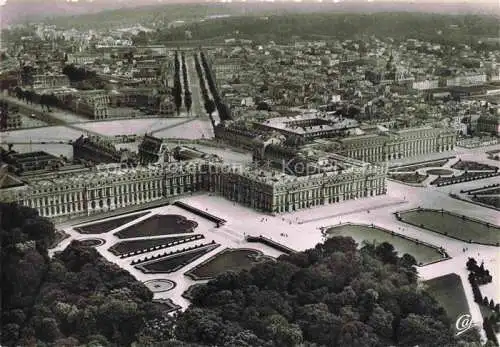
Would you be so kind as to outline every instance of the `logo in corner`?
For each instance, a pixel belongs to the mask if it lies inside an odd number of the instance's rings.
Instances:
[[[456,319],[455,327],[457,331],[456,336],[458,336],[464,333],[469,330],[472,326],[472,318],[470,314],[464,314],[460,316],[459,316],[457,320]]]

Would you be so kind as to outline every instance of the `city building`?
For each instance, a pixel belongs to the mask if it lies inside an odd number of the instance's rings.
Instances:
[[[406,158],[414,156],[446,151],[453,150],[456,142],[456,132],[450,129],[435,128],[428,126],[417,128],[410,128],[392,131],[388,131],[375,134],[368,134],[349,137],[337,140],[338,145],[336,148],[337,152],[348,157],[370,162],[383,162],[388,160]]]
[[[140,144],[138,149],[139,157],[139,163],[142,165],[146,165],[151,163],[164,162],[170,162],[172,159],[172,154],[168,146],[164,143],[162,139],[153,136],[146,133]]]
[[[489,115],[481,115],[477,120],[477,124],[476,131],[480,133],[487,133],[490,135],[500,136],[500,114],[493,115],[487,114]]]
[[[72,143],[73,149],[73,157],[75,161],[86,161],[98,164],[103,163],[119,163],[122,159],[122,153],[116,149],[113,143],[101,137],[93,136],[86,137],[82,135]]]

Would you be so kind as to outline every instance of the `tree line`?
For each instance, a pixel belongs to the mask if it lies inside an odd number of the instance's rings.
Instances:
[[[173,95],[177,113],[180,114],[180,109],[182,105],[182,88],[180,80],[180,67],[179,56],[178,51],[175,52],[174,65],[174,85],[172,91],[172,95]]]
[[[210,91],[214,99],[214,102],[219,115],[221,121],[230,120],[232,119],[231,113],[229,107],[223,103],[221,98],[218,92],[213,76],[205,55],[202,50],[200,53],[201,62],[206,78]]]
[[[204,75],[198,58],[198,54],[194,54],[195,67],[199,81],[199,83],[204,103],[204,106],[207,113],[212,120],[213,123],[212,115],[216,108],[215,105],[214,101],[209,96],[205,81]]]
[[[164,316],[160,307],[152,302],[153,294],[141,283],[137,281],[126,271],[104,259],[95,249],[87,247],[77,241],[72,242],[64,251],[56,255],[51,259],[48,254],[48,248],[54,241],[56,237],[54,226],[48,219],[39,216],[37,210],[13,204],[0,203],[0,235],[2,242],[0,253],[2,265],[2,285],[1,290],[2,326],[0,339],[2,346],[98,346],[129,346],[134,342],[149,334],[151,324],[161,322],[168,327],[172,320]],[[162,338],[170,338],[165,334],[156,335]]]
[[[190,112],[192,104],[192,97],[189,85],[189,82],[187,73],[187,69],[185,61],[185,55],[183,51],[181,54],[182,70],[183,74],[184,92],[184,104],[188,113]]]

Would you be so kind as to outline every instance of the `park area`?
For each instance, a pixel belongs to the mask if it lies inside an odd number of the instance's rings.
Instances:
[[[106,233],[119,227],[131,222],[148,214],[150,212],[138,213],[140,214],[129,215],[124,217],[107,220],[102,222],[94,223],[76,227],[74,229],[79,232],[83,234],[101,234]]]
[[[491,245],[498,245],[500,241],[500,227],[482,222],[478,220],[473,220],[465,216],[456,215],[444,210],[415,209],[396,213],[398,219],[406,223],[435,232],[467,242]]]
[[[454,322],[461,316],[465,314],[469,314],[469,309],[461,277],[454,273],[424,281],[426,291],[435,298],[438,302],[445,310],[449,318]]]
[[[203,237],[205,236],[198,234],[194,235],[165,237],[150,239],[142,239],[138,240],[124,241],[117,243],[108,249],[109,251],[115,255],[119,256],[124,255],[131,253],[143,253],[154,248],[162,249],[197,240],[205,238]]]
[[[194,230],[198,225],[195,221],[189,220],[183,216],[179,215],[172,215],[169,214],[165,215],[155,215],[138,223],[132,225],[114,234],[121,239],[141,237],[146,237],[166,235],[177,234],[190,233],[194,232]]]
[[[327,237],[339,236],[352,237],[360,247],[365,243],[372,243],[379,244],[385,242],[391,243],[400,256],[407,253],[413,256],[419,265],[423,265],[443,259],[444,259],[442,253],[436,248],[420,243],[416,240],[411,240],[377,227],[353,224],[345,224],[332,227],[326,230]]]
[[[272,259],[271,257],[263,256],[261,251],[250,249],[234,249],[226,248],[226,249],[185,273],[185,275],[195,280],[202,280],[211,279],[226,271],[235,271],[248,270],[256,264],[266,260],[267,259]]]

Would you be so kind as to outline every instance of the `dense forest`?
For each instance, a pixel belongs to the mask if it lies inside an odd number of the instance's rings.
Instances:
[[[471,44],[487,37],[494,38],[498,36],[498,18],[492,16],[424,14],[420,13],[343,13],[328,12],[322,13],[275,15],[264,17],[251,16],[223,18],[209,21],[193,23],[189,25],[171,29],[164,28],[158,32],[158,40],[185,40],[185,31],[189,29],[194,40],[204,40],[214,38],[242,38],[265,41],[272,40],[279,42],[293,41],[297,38],[317,40],[340,39],[352,39],[363,36],[390,37],[397,40],[411,38],[435,42],[461,44]]]
[[[391,244],[383,243],[377,246],[366,245],[359,251],[351,238],[335,237],[304,252],[280,257],[278,261],[266,263],[240,273],[227,273],[194,290],[193,305],[177,320],[176,335],[181,340],[220,346],[338,346],[366,347],[375,346],[393,346],[450,347],[465,346],[467,342],[457,340],[452,331],[450,321],[445,312],[432,297],[418,288],[414,257],[406,254],[399,258]],[[477,332],[459,338],[478,341]]]
[[[107,261],[94,250],[74,241],[61,253],[49,258],[47,248],[54,239],[54,225],[32,209],[11,204],[0,203],[2,280],[2,317],[1,342],[3,346],[104,346],[109,347],[134,346],[236,346],[241,347],[334,346],[351,347],[390,346],[450,347],[467,346],[466,341],[478,341],[478,332],[473,329],[458,338],[454,337],[450,320],[432,297],[419,288],[414,258],[407,254],[399,258],[391,244],[366,245],[359,250],[351,238],[335,237],[304,252],[281,256],[278,260],[257,265],[249,271],[224,273],[204,286],[194,288],[192,305],[175,319],[164,315],[159,306],[152,302],[152,293],[126,271]]]
[[[165,320],[159,306],[151,302],[152,294],[143,284],[137,281],[126,271],[107,261],[93,249],[87,248],[75,241],[61,253],[50,260],[47,250],[48,245],[54,240],[54,225],[45,218],[39,217],[35,210],[11,204],[0,203],[2,284],[1,346],[129,346],[132,342],[143,339],[150,334],[148,328],[152,322]],[[158,338],[170,337],[160,334]]]

